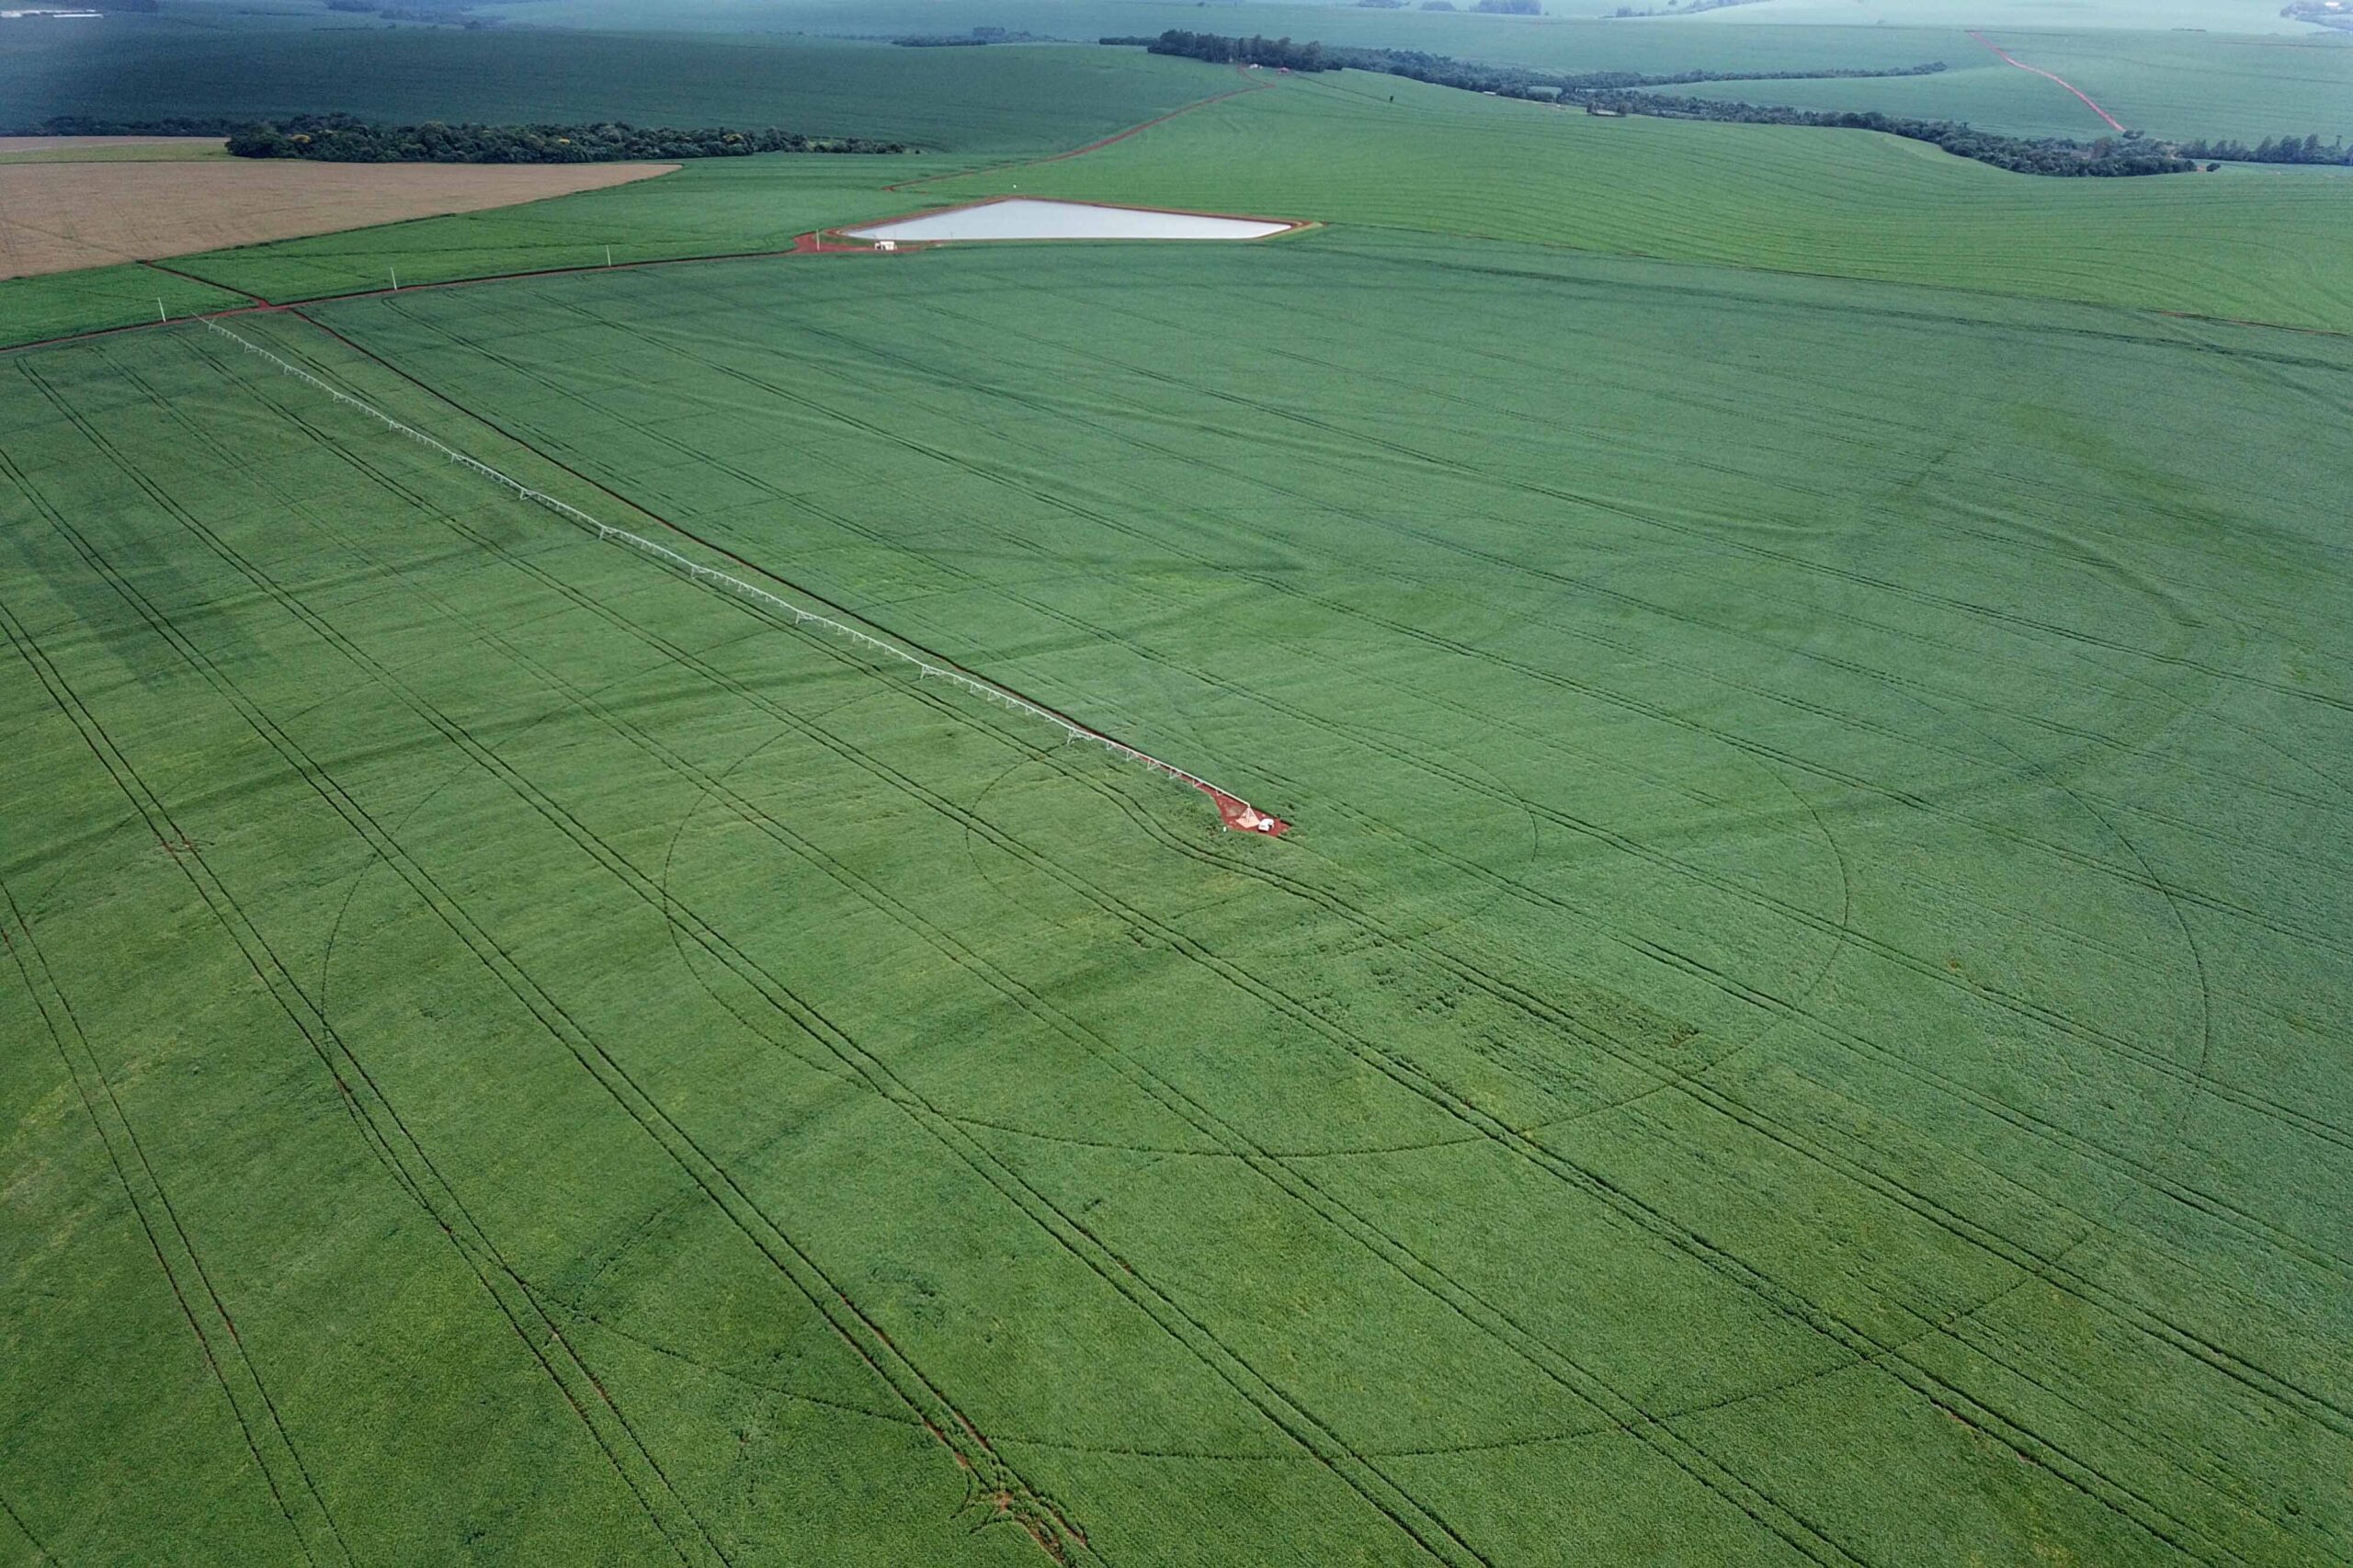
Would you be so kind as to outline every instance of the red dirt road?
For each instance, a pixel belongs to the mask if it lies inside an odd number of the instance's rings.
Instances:
[[[2113,130],[2122,133],[2126,128],[2087,95],[2064,79],[2049,71],[2025,63],[1975,30],[1971,30],[1968,35],[2009,64],[2046,78],[2061,86],[2079,99]]]

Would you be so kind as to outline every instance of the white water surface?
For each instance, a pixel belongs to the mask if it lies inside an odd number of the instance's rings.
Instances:
[[[1101,206],[1083,203],[1017,198],[996,202],[845,230],[851,237],[874,240],[933,241],[1073,239],[1118,239],[1247,240],[1279,233],[1291,226],[1288,223]]]

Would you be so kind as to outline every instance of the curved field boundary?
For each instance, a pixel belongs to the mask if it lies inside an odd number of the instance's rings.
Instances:
[[[1971,29],[1970,36],[2009,64],[2052,81],[2078,98],[2112,129],[2120,132],[2125,131],[2126,128],[2087,95],[2062,77],[2049,71],[2028,64],[2013,56],[2005,49],[1987,39],[1980,32]]]
[[[1063,731],[1066,741],[1085,741],[1205,793],[1216,803],[1222,826],[1273,836],[1288,831],[1290,824],[1194,774],[948,662],[918,653],[897,642],[785,598],[631,531],[607,523],[410,426],[233,331],[210,315],[203,324],[279,369],[380,423],[588,530],[601,540],[620,543],[676,568],[694,581],[708,584],[790,616],[796,626],[816,625],[869,649],[915,666],[920,678],[940,678],[1013,711],[1041,721]]]

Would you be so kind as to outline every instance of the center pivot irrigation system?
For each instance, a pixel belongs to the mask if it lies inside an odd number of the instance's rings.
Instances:
[[[1091,743],[1207,794],[1215,802],[1224,827],[1273,836],[1287,832],[1290,824],[1195,775],[962,669],[928,659],[895,642],[792,602],[741,578],[709,566],[643,536],[601,521],[568,503],[532,487],[353,396],[210,318],[200,318],[209,329],[327,395],[577,525],[591,531],[601,540],[625,545],[682,571],[690,578],[790,615],[796,626],[817,626],[915,667],[920,676],[941,679],[1064,732],[1065,740]]]

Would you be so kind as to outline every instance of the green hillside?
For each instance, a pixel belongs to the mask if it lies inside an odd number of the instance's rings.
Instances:
[[[257,27],[240,17],[201,26],[178,14],[107,18],[107,34],[0,33],[0,99],[9,126],[69,114],[98,119],[184,116],[268,117],[330,109],[392,122],[627,121],[644,125],[775,125],[815,134],[872,136],[964,153],[1073,146],[1178,106],[1198,94],[1187,65],[1130,51],[1037,48],[909,50],[822,40],[416,28],[378,29]]]
[[[347,1568],[2353,1568],[2353,179],[2319,167],[2094,180],[2020,176],[1878,133],[1604,117],[1354,73],[1283,76],[1077,44],[915,50],[790,30],[1221,27],[1580,66],[1794,68],[1975,54],[1949,75],[1820,88],[2035,128],[2082,106],[1947,25],[2019,17],[2025,0],[1838,2],[1859,26],[1801,26],[1818,0],[1652,23],[1098,0],[722,0],[655,35],[609,0],[534,0],[473,30],[244,0],[164,0],[160,13],[0,22],[0,116],[263,112],[760,122],[925,142],[922,155],[714,157],[655,179],[510,208],[0,284],[0,1567]],[[1993,34],[2151,119],[2331,107],[2344,50],[2114,26],[2240,17],[2254,0],[2065,0],[2066,32]],[[792,247],[813,231],[1009,194],[1310,220],[1267,241]]]
[[[10,1519],[55,1561],[414,1562],[2314,1562],[2342,1556],[2348,1365],[2345,874],[2333,760],[2350,741],[2336,486],[2352,360],[2334,340],[1449,239],[1337,236],[1258,247],[1033,247],[608,274],[362,301],[233,327],[527,483],[806,604],[826,597],[1281,811],[1282,841],[1222,835],[1199,795],[567,523],[195,324],[0,361],[3,725],[16,744],[4,857],[8,1204],[0,1455]]]
[[[1211,104],[1087,157],[931,184],[926,192],[942,199],[1009,191],[1256,213],[1458,235],[1534,241],[1586,249],[2155,308],[2353,331],[2353,183],[2296,169],[2109,180],[2046,178],[2006,173],[1904,141],[1861,132],[1588,117],[1578,113],[1347,72]]]
[[[2215,38],[2193,34],[2075,34],[2007,30],[1987,34],[2022,61],[2066,78],[2131,128],[2174,139],[2241,139],[2251,145],[2268,136],[2313,134],[2353,141],[2353,48],[2328,39]],[[1870,80],[1725,83],[1674,89],[1696,96],[1838,110],[1854,109],[1958,120],[2018,133],[2089,139],[2111,133],[2108,126],[2061,85],[2007,63],[1972,41],[1968,52],[1943,56],[1954,69],[1930,77]]]

